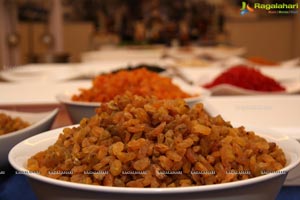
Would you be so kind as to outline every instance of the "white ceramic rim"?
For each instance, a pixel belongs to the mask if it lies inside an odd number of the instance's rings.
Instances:
[[[65,93],[61,93],[56,95],[56,99],[60,102],[64,104],[71,105],[81,106],[94,107],[98,107],[102,104],[99,102],[89,102],[77,101],[73,101],[71,98],[73,94],[71,94],[67,92]]]
[[[101,186],[90,185],[63,181],[50,178],[40,175],[32,173],[25,174],[25,175],[36,180],[50,184],[64,187],[82,190],[99,192],[114,193],[121,193],[144,194],[161,194],[198,192],[202,192],[218,190],[241,187],[253,184],[275,178],[283,174],[277,173],[268,174],[250,179],[233,182],[218,184],[211,185],[195,186],[187,187],[165,188],[133,188],[123,187]],[[298,150],[294,152],[289,152],[288,157],[290,163],[280,171],[288,172],[299,164],[300,160],[300,144],[296,140],[272,130],[261,129],[248,127],[247,131],[248,130],[254,130],[258,135],[263,136],[256,132],[264,132],[273,133],[270,135],[263,135],[269,137],[264,137],[271,139],[273,135],[273,140],[279,139],[287,141]],[[50,135],[53,140],[54,136],[56,142],[57,137],[62,131],[65,127],[53,130],[42,133],[29,138],[21,142],[12,148],[8,156],[10,164],[18,171],[27,171],[24,167],[20,166],[17,161],[15,161],[16,154],[25,143],[33,139],[39,138],[43,138],[44,135]],[[79,126],[77,125],[72,125],[70,127]],[[294,158],[293,160],[292,155]]]
[[[217,93],[222,92],[227,93],[231,93],[243,95],[271,95],[286,94],[290,94],[286,91],[273,91],[275,92],[269,91],[258,91],[246,89],[229,84],[220,84],[210,88],[208,89],[213,93]]]
[[[80,75],[80,72],[78,72],[73,68],[76,66],[70,66],[70,64],[54,64],[56,65],[50,64],[29,64],[6,70],[0,72],[0,76],[4,79],[8,81],[15,82],[23,82],[28,81],[32,82],[47,81],[62,81],[66,80],[71,79]],[[25,71],[28,75],[18,75],[18,73],[24,73]],[[62,74],[58,75],[56,74],[60,72],[65,74],[63,77]],[[54,76],[45,76],[50,73]]]

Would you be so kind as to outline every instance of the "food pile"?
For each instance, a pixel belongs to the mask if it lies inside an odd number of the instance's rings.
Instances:
[[[274,92],[285,91],[285,88],[278,83],[277,81],[272,78],[262,74],[259,70],[242,65],[238,65],[230,68],[221,74],[210,83],[205,84],[204,87],[206,88],[210,88],[223,84],[228,84],[232,85],[246,89],[260,91],[265,91]]]
[[[27,167],[30,171],[38,172],[44,176],[66,181],[96,185],[124,187],[174,187],[204,185],[223,183],[247,179],[263,175],[267,172],[279,170],[285,166],[286,160],[283,151],[274,143],[267,142],[264,138],[257,136],[254,132],[246,131],[244,127],[233,128],[230,123],[223,120],[221,116],[211,117],[205,112],[202,104],[196,104],[193,108],[189,108],[183,100],[159,100],[153,97],[142,97],[126,93],[124,96],[118,96],[112,101],[101,104],[93,117],[82,119],[78,127],[64,129],[57,141],[46,150],[38,153],[28,160]]]
[[[192,96],[183,91],[177,86],[173,84],[171,79],[167,77],[163,77],[156,73],[148,70],[144,68],[140,68],[129,71],[125,70],[114,73],[102,75],[97,76],[93,81],[93,86],[89,89],[81,89],[81,93],[77,95],[73,95],[72,100],[76,101],[95,102],[107,102],[113,99],[115,96],[124,94],[128,91],[135,95],[146,96],[153,95],[160,99],[166,99],[187,98]]]
[[[0,136],[8,133],[20,130],[29,126],[30,125],[29,123],[24,121],[20,118],[19,117],[13,118],[10,116],[4,113],[0,113]]]

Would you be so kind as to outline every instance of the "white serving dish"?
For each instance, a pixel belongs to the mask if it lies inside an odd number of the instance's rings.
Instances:
[[[115,48],[113,49],[103,49],[98,51],[94,51],[86,52],[81,55],[81,61],[84,62],[97,62],[106,61],[104,62],[111,61],[119,61],[124,63],[125,65],[132,62],[141,62],[145,61],[148,62],[159,61],[163,54],[164,50],[165,49],[137,49],[119,48]]]
[[[62,132],[63,128],[48,131],[25,140],[16,145],[9,153],[9,160],[12,166],[18,171],[28,176],[33,189],[39,199],[75,199],[98,199],[115,200],[160,199],[170,200],[189,199],[207,199],[238,200],[242,199],[246,200],[255,199],[260,200],[275,199],[286,177],[287,173],[297,165],[300,161],[300,144],[295,140],[273,131],[264,129],[252,128],[259,135],[265,138],[269,141],[277,143],[283,150],[287,159],[287,165],[281,171],[282,173],[274,173],[246,180],[228,183],[201,186],[174,188],[134,188],[118,187],[98,186],[74,183],[57,180],[46,177],[33,173],[28,173],[26,166],[27,160],[33,155],[38,152],[46,149],[57,140],[58,135]]]
[[[66,92],[65,93],[61,93],[57,95],[56,96],[57,100],[61,103],[65,105],[70,117],[74,124],[75,124],[79,123],[82,118],[86,117],[90,117],[94,115],[95,113],[95,109],[100,106],[101,103],[93,102],[87,102],[73,101],[71,98],[74,93]],[[205,98],[210,95],[209,91],[203,88],[187,84],[182,81],[183,80],[177,79],[173,79],[174,84],[178,85],[182,90],[192,95],[196,95],[193,97],[185,99],[188,105],[191,106],[198,102],[203,100]]]
[[[211,91],[212,95],[267,95],[286,94],[293,94],[300,93],[300,81],[296,81],[298,82],[293,82],[283,83],[282,86],[283,86],[287,89],[284,91],[276,91],[272,92],[266,91],[259,91],[246,89],[232,85],[228,84],[221,84],[213,87],[209,89]]]
[[[67,93],[61,93],[57,95],[56,94],[56,99],[65,106],[66,109],[72,122],[75,124],[79,123],[81,120],[81,119],[86,117],[88,118],[94,115],[95,115],[95,109],[99,107],[101,104],[102,103],[93,102],[89,102],[73,101],[72,98],[71,100],[72,94],[65,92]]]
[[[31,125],[23,129],[16,131],[0,136],[0,166],[3,166],[8,165],[8,154],[12,147],[21,141],[36,134],[43,132],[50,129],[53,122],[59,110],[60,109],[56,109],[54,110],[49,112],[35,113],[21,112],[4,110],[0,110],[0,113],[3,113],[10,116],[14,118],[19,117],[23,120],[29,122]]]
[[[250,95],[281,94],[293,94],[300,93],[300,68],[291,68],[270,67],[266,68],[258,68],[262,73],[268,76],[273,78],[286,88],[286,91],[280,92],[262,92],[251,90],[249,90],[234,86],[226,84],[219,85],[209,89],[212,95]],[[180,71],[197,85],[203,85],[212,81],[226,69],[218,67],[210,68],[193,68],[181,68]],[[229,65],[232,66],[234,65]]]
[[[55,97],[55,95],[63,91],[73,92],[75,93],[79,88],[84,87],[91,87],[91,80],[79,80],[77,81],[55,82],[42,82],[36,83],[38,82],[6,83],[0,83],[0,105],[23,105],[56,104],[58,103]],[[19,91],[17,92],[11,92],[13,91]]]

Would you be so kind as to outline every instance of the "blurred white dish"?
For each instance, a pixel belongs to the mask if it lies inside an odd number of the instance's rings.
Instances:
[[[100,106],[101,103],[95,102],[90,102],[74,101],[70,98],[76,93],[66,92],[65,93],[61,93],[57,95],[56,94],[56,99],[61,103],[65,105],[71,119],[75,124],[80,122],[81,119],[85,117],[90,117],[94,115],[95,113],[95,109]],[[193,95],[193,97],[185,99],[188,105],[191,106],[205,98],[210,95],[209,91],[203,88],[196,86],[190,85],[179,79],[173,79],[173,83],[179,86],[181,89],[189,94]]]
[[[1,78],[7,81],[18,82],[26,82],[45,81],[43,82],[50,81],[59,81],[71,79],[80,75],[80,72],[76,69],[77,65],[65,64],[29,64],[31,65],[26,65],[9,69],[0,72],[0,74]]]
[[[81,119],[86,117],[88,118],[94,115],[95,115],[95,109],[101,105],[101,103],[95,102],[89,102],[73,101],[72,99],[72,95],[74,94],[69,93],[65,92],[67,93],[63,93],[56,95],[56,99],[65,106],[67,110],[72,122],[75,124],[79,123],[81,120]]]
[[[81,55],[81,61],[85,63],[86,62],[92,62],[99,61],[97,62],[105,61],[103,62],[112,61],[118,61],[123,62],[124,65],[127,65],[128,63],[135,62],[141,62],[146,61],[148,62],[159,61],[163,55],[164,49],[137,49],[119,48],[115,48],[113,49],[104,49],[97,51],[92,51],[86,52]]]
[[[284,86],[286,90],[284,91],[259,91],[246,89],[232,85],[228,84],[223,84],[217,85],[208,89],[211,91],[212,95],[258,95],[285,94],[293,94],[300,93],[300,81],[296,81],[294,82],[288,82],[282,83],[282,86]]]
[[[4,110],[0,110],[0,113],[3,113],[10,116],[14,118],[19,117],[23,120],[29,122],[31,125],[23,129],[16,131],[0,136],[0,166],[3,166],[8,164],[8,154],[11,148],[18,143],[23,140],[29,137],[34,135],[45,131],[50,129],[53,122],[59,110],[60,109],[56,109],[54,110],[49,112],[35,113],[21,112]]]
[[[75,183],[53,179],[33,173],[29,173],[26,169],[27,160],[36,153],[46,149],[57,140],[58,135],[62,132],[63,128],[43,133],[27,139],[16,145],[9,153],[9,160],[11,164],[15,169],[29,177],[30,182],[36,194],[39,199],[84,199],[129,200],[134,200],[143,199],[147,200],[154,199],[177,200],[182,199],[204,199],[208,200],[217,199],[246,200],[259,199],[257,200],[275,199],[289,171],[295,167],[300,162],[300,144],[295,140],[273,131],[255,128],[250,129],[269,141],[278,144],[283,150],[287,159],[287,165],[280,171],[283,173],[271,173],[263,176],[235,182],[201,186],[173,188],[133,188],[119,187],[99,186]]]
[[[91,87],[91,80],[76,80],[76,81],[48,82],[31,82],[9,83],[0,83],[0,105],[29,105],[52,104],[56,104],[58,103],[55,97],[56,94],[62,91],[75,92],[81,87]],[[25,91],[27,92],[25,96]]]
[[[86,77],[93,78],[98,75],[101,74],[106,73],[110,73],[117,70],[125,69],[130,66],[130,67],[134,67],[140,65],[155,65],[159,67],[164,68],[169,65],[173,63],[166,59],[141,59],[139,60],[137,59],[126,61],[116,59],[114,60],[108,60],[94,61],[92,60],[78,64],[78,71],[80,71],[81,76]]]
[[[284,68],[260,68],[259,70],[262,74],[271,78],[275,80],[285,88],[285,91],[260,91],[245,89],[244,88],[229,84],[221,84],[214,86],[209,89],[213,95],[254,95],[277,94],[293,94],[300,93],[300,69],[296,68],[292,68],[288,69]],[[212,69],[193,71],[190,69],[186,69],[182,70],[186,76],[191,76],[195,83],[200,85],[204,85],[211,82],[217,78],[228,69],[215,68]],[[198,74],[198,76],[192,75],[194,74]]]
[[[171,57],[178,59],[182,59],[201,58],[206,58],[214,60],[219,60],[228,59],[232,57],[235,57],[240,56],[246,53],[246,49],[243,47],[230,47],[226,46],[208,47],[204,47],[192,46],[190,47],[176,48],[172,48],[166,49],[166,54]]]

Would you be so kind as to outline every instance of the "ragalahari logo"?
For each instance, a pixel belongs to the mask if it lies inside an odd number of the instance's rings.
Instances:
[[[239,10],[241,10],[240,14],[243,15],[244,15],[249,12],[254,12],[254,10],[251,6],[250,8],[250,5],[245,2],[244,0],[242,3],[242,8]]]

